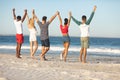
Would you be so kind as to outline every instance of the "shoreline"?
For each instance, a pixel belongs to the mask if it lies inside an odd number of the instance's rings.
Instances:
[[[118,58],[114,59],[116,58],[111,59],[109,58],[101,58],[89,56],[88,59],[89,62],[90,60],[90,63],[84,64],[80,63],[77,59],[76,56],[68,57],[67,63],[59,60],[59,56],[57,55],[52,56],[48,54],[48,55],[45,56],[48,58],[48,61],[41,61],[39,60],[39,56],[36,56],[38,60],[34,60],[29,57],[29,55],[22,55],[23,58],[22,59],[18,59],[12,54],[1,54],[0,52],[0,80],[119,80],[120,76],[120,59]],[[99,64],[97,61],[95,60],[99,60]],[[104,61],[101,60],[104,59]],[[4,79],[1,79],[2,78]]]

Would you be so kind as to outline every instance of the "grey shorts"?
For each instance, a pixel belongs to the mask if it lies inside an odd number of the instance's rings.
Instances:
[[[81,48],[89,48],[89,37],[81,37]]]
[[[63,36],[63,43],[68,42],[70,43],[70,37],[68,36]]]

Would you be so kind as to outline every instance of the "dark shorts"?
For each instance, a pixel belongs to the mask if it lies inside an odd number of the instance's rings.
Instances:
[[[68,36],[63,36],[63,43],[68,42],[70,43],[70,37]]]
[[[16,34],[16,42],[20,44],[24,42],[24,39],[23,34]]]
[[[50,47],[50,44],[49,39],[45,39],[47,40],[41,40],[41,42],[42,46],[46,47]]]

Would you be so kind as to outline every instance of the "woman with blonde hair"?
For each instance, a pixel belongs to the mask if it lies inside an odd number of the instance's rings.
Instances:
[[[35,59],[34,55],[36,51],[38,48],[38,44],[36,36],[37,31],[35,25],[34,20],[35,22],[34,11],[33,9],[32,14],[32,18],[29,18],[28,13],[27,16],[27,23],[30,34],[29,38],[30,44],[30,54],[31,58]]]

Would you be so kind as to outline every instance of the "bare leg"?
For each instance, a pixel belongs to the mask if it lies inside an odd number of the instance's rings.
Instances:
[[[66,61],[67,56],[68,52],[68,49],[70,44],[71,43],[67,42],[65,44],[65,48],[64,59],[65,63]]]
[[[64,42],[63,47],[64,45],[64,49],[62,53],[62,57],[63,55],[64,57],[65,51],[66,44]]]
[[[83,63],[87,63],[86,62],[87,50],[88,49],[84,48],[84,59]]]
[[[60,59],[62,60],[65,53],[65,43],[63,44],[64,48],[64,49],[60,55]]]
[[[45,58],[44,58],[46,53],[48,52],[49,48],[50,47],[42,47],[42,52],[40,56],[41,61],[42,60],[45,60]]]
[[[32,46],[33,50],[31,54],[31,56],[34,60],[34,55],[38,48],[38,45],[37,41],[32,42],[35,44]]]
[[[20,55],[21,48],[22,42],[21,44],[17,43],[16,52],[16,56],[17,58],[21,58]]]
[[[45,52],[45,48],[46,47],[42,46],[42,51],[40,55],[40,59],[43,60],[44,60],[43,56],[41,55]]]
[[[82,63],[82,57],[84,48],[81,48],[80,53],[80,60]]]
[[[33,42],[31,40],[30,45],[30,55],[32,58],[33,48]]]
[[[46,60],[48,59],[45,58],[45,54],[49,51],[49,47],[45,47],[45,51],[42,55],[45,61]]]

